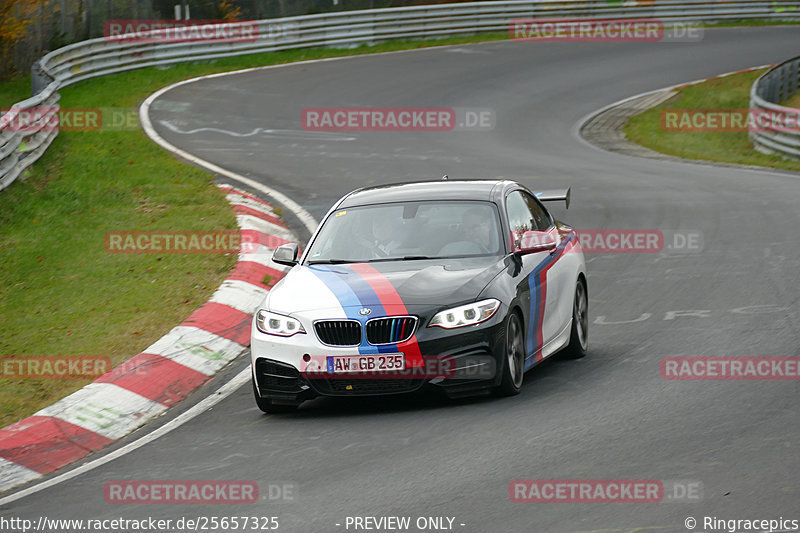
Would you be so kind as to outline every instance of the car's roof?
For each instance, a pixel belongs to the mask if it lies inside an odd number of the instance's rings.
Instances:
[[[473,200],[494,201],[497,192],[511,186],[518,186],[514,182],[505,180],[461,180],[445,180],[410,182],[375,186],[356,190],[345,197],[339,207],[352,207],[362,205],[407,201],[438,200]]]

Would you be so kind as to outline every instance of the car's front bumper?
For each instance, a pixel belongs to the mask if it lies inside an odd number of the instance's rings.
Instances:
[[[504,343],[505,309],[501,309],[494,317],[484,323],[464,328],[450,329],[420,327],[415,334],[416,348],[422,356],[425,366],[394,373],[353,374],[341,375],[318,372],[307,372],[308,364],[304,357],[319,360],[329,356],[359,356],[358,347],[327,346],[321,343],[312,332],[285,338],[264,334],[253,325],[251,349],[251,362],[256,387],[259,395],[277,402],[296,403],[319,396],[367,396],[401,394],[415,392],[427,384],[437,387],[450,396],[463,396],[490,389],[499,383],[499,371]],[[404,353],[410,346],[400,344],[397,352]]]

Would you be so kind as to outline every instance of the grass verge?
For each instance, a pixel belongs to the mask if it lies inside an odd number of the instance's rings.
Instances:
[[[732,27],[753,26],[757,27],[772,26],[792,26],[800,24],[799,20],[791,19],[742,19],[738,20],[723,20],[716,22],[707,22],[702,25],[707,28],[722,27]],[[796,10],[786,11],[789,16],[793,15]]]
[[[798,109],[800,109],[800,92],[798,92],[786,101],[781,104],[781,105]]]
[[[696,109],[730,110],[749,108],[749,94],[753,81],[765,71],[761,70],[714,79],[680,89],[676,96],[661,104],[631,118],[623,128],[628,139],[656,151],[683,158],[769,167],[787,170],[800,171],[800,161],[788,160],[776,155],[763,154],[754,150],[746,132],[703,132],[665,131],[661,124],[661,116],[663,110]]]
[[[4,110],[10,108],[13,104],[26,99],[31,96],[31,79],[29,75],[22,77],[18,77],[8,80],[0,81],[0,109]]]
[[[205,302],[236,262],[233,255],[170,255],[108,254],[104,247],[105,233],[114,230],[223,230],[236,228],[234,215],[207,172],[182,163],[149,140],[141,131],[100,131],[62,131],[45,154],[25,176],[0,193],[0,322],[3,332],[0,342],[0,358],[16,355],[40,356],[71,355],[109,356],[114,366],[143,350]],[[508,35],[504,33],[439,40],[389,43],[352,49],[315,49],[284,51],[131,71],[84,82],[61,90],[61,108],[135,108],[141,100],[159,88],[190,77],[219,72],[312,59],[503,39]],[[0,427],[21,419],[85,385],[89,380],[11,380],[0,377]],[[23,78],[1,85],[0,101],[9,105],[28,96],[29,78]]]
[[[0,321],[4,333],[0,339],[0,356],[108,355],[115,365],[138,353],[200,306],[224,278],[236,259],[231,255],[154,255],[108,254],[103,245],[107,230],[203,230],[236,229],[235,219],[222,194],[211,183],[211,175],[178,162],[138,132],[62,132],[28,175],[0,193]],[[0,427],[24,417],[86,384],[88,380],[11,380],[0,377]],[[114,93],[95,87],[92,92],[84,90],[65,91],[64,106],[86,107],[115,99]]]

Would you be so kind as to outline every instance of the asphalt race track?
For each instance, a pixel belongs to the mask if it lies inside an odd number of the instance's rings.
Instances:
[[[345,532],[347,516],[452,517],[454,530],[472,533],[623,531],[681,532],[686,517],[696,517],[701,532],[704,516],[726,519],[800,519],[800,381],[669,381],[661,378],[658,361],[667,356],[800,356],[800,254],[796,231],[800,226],[800,182],[795,174],[633,158],[600,151],[579,140],[573,131],[581,118],[605,105],[640,92],[785,59],[800,54],[800,27],[712,29],[697,43],[546,43],[502,42],[360,57],[255,71],[191,83],[168,92],[155,102],[151,116],[156,130],[170,142],[202,158],[262,182],[290,196],[319,219],[341,194],[363,185],[449,176],[516,179],[534,188],[574,187],[571,209],[554,208],[557,215],[577,228],[639,228],[700,233],[703,249],[589,256],[590,354],[581,361],[550,361],[526,375],[523,393],[514,398],[449,401],[425,394],[408,399],[355,401],[314,400],[292,415],[265,416],[255,407],[249,383],[204,414],[162,438],[104,466],[0,508],[0,516],[83,518],[214,516],[277,516],[284,533]],[[495,127],[486,131],[344,133],[304,131],[299,122],[304,107],[474,107],[495,112]],[[509,482],[516,479],[653,479],[702,484],[702,496],[652,503],[514,503],[508,497]],[[103,485],[110,480],[253,480],[260,486],[262,501],[252,505],[112,505],[104,502]],[[291,494],[279,499],[273,485],[291,486]]]

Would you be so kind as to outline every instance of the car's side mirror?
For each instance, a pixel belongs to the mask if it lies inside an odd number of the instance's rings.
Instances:
[[[293,266],[297,264],[298,246],[296,243],[288,243],[280,246],[274,250],[272,260],[276,263],[288,266]]]
[[[557,245],[556,240],[552,233],[545,231],[529,230],[522,233],[519,241],[519,245],[515,247],[514,252],[522,255],[546,251],[551,251],[555,249]]]

